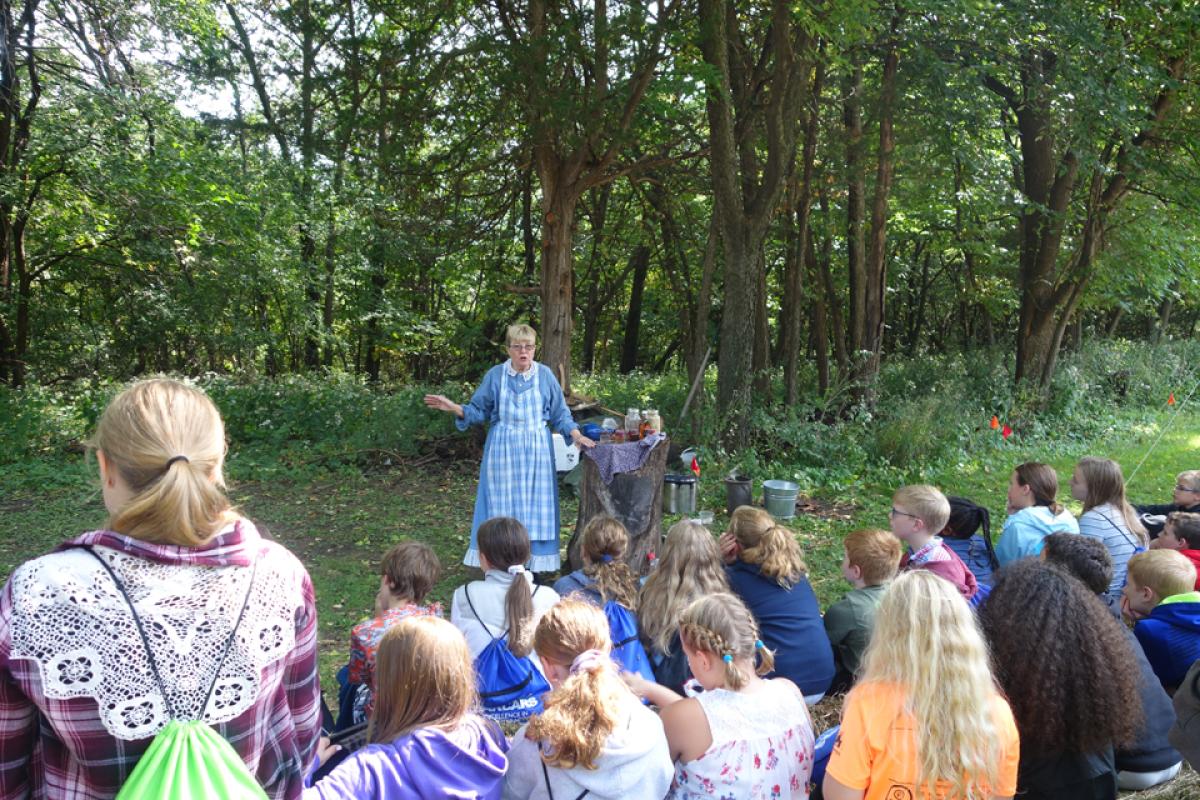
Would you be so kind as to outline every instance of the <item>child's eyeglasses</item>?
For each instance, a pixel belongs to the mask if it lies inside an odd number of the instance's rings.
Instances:
[[[1176,484],[1174,488],[1178,491],[1193,493],[1200,493],[1200,489],[1197,489],[1180,484]]]
[[[909,517],[915,519],[919,519],[920,517],[916,515],[906,512],[904,512],[894,507],[892,507],[889,512],[890,517],[898,516],[902,516]]]

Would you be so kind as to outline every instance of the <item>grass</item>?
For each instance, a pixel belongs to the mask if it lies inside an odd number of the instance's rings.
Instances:
[[[468,541],[478,463],[466,457],[366,473],[347,470],[235,483],[231,494],[244,513],[303,560],[316,587],[320,624],[320,656],[322,685],[335,687],[334,674],[347,658],[350,627],[370,613],[378,582],[378,559],[390,545],[404,538],[423,540],[436,550],[445,569],[432,597],[448,608],[453,589],[468,579],[468,570],[459,563]],[[810,511],[791,522],[803,546],[814,588],[825,606],[847,591],[839,573],[842,537],[855,527],[886,526],[891,493],[902,482],[931,482],[950,493],[968,496],[992,509],[994,537],[1002,526],[1005,488],[1012,467],[1025,460],[1047,460],[1060,474],[1060,500],[1069,495],[1066,484],[1075,460],[1086,454],[1108,455],[1125,466],[1132,501],[1169,502],[1176,472],[1196,466],[1200,413],[1125,410],[1107,413],[1104,423],[1086,432],[1005,440],[984,433],[969,455],[938,463],[877,467],[823,483],[812,480],[812,467],[805,468],[804,492],[813,500]],[[66,454],[0,469],[0,581],[21,562],[46,552],[80,532],[103,525],[105,513],[89,466],[79,455]],[[714,532],[725,527],[723,476],[736,465],[706,458],[699,487],[700,507],[715,511]],[[1178,800],[1200,797],[1200,776],[1188,769],[1165,787],[1129,796],[1153,800]],[[752,471],[757,499],[764,479],[792,477],[787,466],[765,461],[766,466]],[[564,545],[575,520],[575,500],[563,494]],[[824,718],[836,719],[836,709],[827,709]],[[665,527],[678,517],[666,517]]]

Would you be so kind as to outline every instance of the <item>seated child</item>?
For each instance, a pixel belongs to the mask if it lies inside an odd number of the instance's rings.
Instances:
[[[1200,513],[1200,470],[1188,470],[1178,474],[1174,486],[1172,503],[1162,504],[1136,505],[1135,509],[1152,538],[1157,537],[1164,528],[1166,515],[1179,511],[1193,513]]]
[[[348,679],[348,683],[365,687],[355,701],[354,722],[360,722],[370,711],[370,698],[374,690],[374,672],[376,653],[380,641],[387,630],[410,616],[443,616],[441,603],[434,602],[424,605],[425,598],[438,580],[442,569],[436,554],[425,544],[412,541],[403,541],[392,547],[382,559],[380,585],[375,601],[375,617],[362,621],[352,629]]]
[[[1079,533],[1079,527],[1072,514],[1055,501],[1058,488],[1057,475],[1052,467],[1038,462],[1027,462],[1017,466],[1010,477],[1007,493],[1007,516],[999,540],[996,545],[996,555],[1001,566],[1021,558],[1039,555],[1044,538],[1051,533],[1060,532]]]
[[[524,567],[531,555],[529,535],[519,520],[507,517],[497,517],[486,521],[480,526],[477,536],[481,567],[485,574],[485,578],[458,588],[452,598],[451,620],[465,635],[472,658],[476,657],[494,640],[507,635],[509,650],[518,657],[528,656],[537,664],[536,653],[531,652],[531,636],[540,616],[560,599],[550,587],[533,585],[533,575]]]
[[[912,485],[899,488],[893,496],[890,515],[891,530],[908,548],[901,560],[900,571],[921,569],[928,570],[952,583],[961,595],[969,600],[975,595],[978,585],[975,577],[956,554],[934,533],[944,529],[950,514],[949,502],[943,493],[934,487],[926,485]]]
[[[716,541],[706,527],[692,520],[681,520],[669,529],[661,549],[657,567],[647,578],[640,592],[638,620],[641,638],[651,662],[656,681],[674,691],[681,692],[683,684],[691,677],[687,659],[679,640],[678,627],[683,612],[695,599],[730,589]]]
[[[1126,500],[1124,478],[1119,464],[1112,459],[1090,456],[1079,460],[1073,472],[1070,484],[1072,496],[1084,505],[1078,521],[1080,534],[1101,540],[1108,550],[1113,562],[1113,579],[1107,594],[1115,603],[1120,601],[1125,580],[1128,561],[1134,554],[1145,550],[1150,543],[1146,531],[1133,508]]]
[[[741,800],[772,800],[779,797],[807,799],[815,736],[803,695],[795,684],[784,678],[765,680],[760,677],[773,670],[773,654],[760,640],[754,618],[739,598],[727,592],[703,596],[685,609],[679,628],[682,642],[694,675],[704,691],[687,700],[662,686],[634,678],[627,678],[634,691],[660,708],[671,759],[676,762],[674,783],[668,798],[679,800],[725,797]]]
[[[378,690],[366,746],[348,756],[302,795],[305,800],[412,798],[416,800],[438,800],[452,796],[499,800],[508,763],[508,746],[498,726],[474,713],[476,693],[471,657],[461,634],[449,623],[437,617],[420,616],[406,619],[388,628],[379,643],[376,669]],[[333,754],[328,747],[318,753],[318,763]]]
[[[1161,534],[1151,542],[1150,549],[1169,549],[1178,551],[1192,562],[1200,573],[1200,513],[1193,513],[1176,511],[1168,514]],[[1200,589],[1200,578],[1198,578],[1196,589]]]
[[[600,605],[612,599],[632,611],[637,611],[638,583],[625,560],[629,540],[626,528],[620,521],[606,514],[593,516],[585,525],[580,538],[580,553],[584,566],[554,582],[554,590],[561,598],[577,591]]]
[[[1157,549],[1135,555],[1129,562],[1128,578],[1124,590],[1122,610],[1128,618],[1136,621],[1134,632],[1156,674],[1166,690],[1171,693],[1180,685],[1189,668],[1200,656],[1200,592],[1195,591],[1196,569],[1186,557],[1173,550]]]
[[[992,574],[999,566],[990,533],[990,514],[987,509],[966,498],[950,496],[948,500],[950,505],[950,514],[947,524],[940,534],[945,545],[955,552],[973,574],[980,586],[991,586]]]
[[[898,576],[889,586],[877,612],[875,628],[864,659],[862,674],[843,705],[840,735],[836,739],[823,782],[824,798],[916,798],[1013,797],[1021,748],[1011,708],[996,687],[986,647],[972,611],[952,585],[924,569]]]
[[[901,543],[891,532],[875,529],[862,529],[849,532],[844,541],[844,557],[841,568],[843,576],[854,588],[828,608],[824,616],[824,626],[833,648],[836,672],[831,692],[845,691],[853,684],[874,626],[875,613],[887,583],[897,574],[901,552]]]
[[[585,793],[588,800],[626,800],[633,797],[662,798],[670,787],[674,772],[662,723],[656,713],[645,707],[623,682],[612,660],[608,624],[605,614],[591,603],[568,597],[541,616],[533,641],[553,690],[545,697],[545,712],[534,716],[513,738],[503,797],[507,800],[551,800],[556,797],[571,800]]]
[[[1117,772],[1117,787],[1123,791],[1140,791],[1165,782],[1175,777],[1181,767],[1181,756],[1169,742],[1169,731],[1175,719],[1171,698],[1166,693],[1130,629],[1122,625],[1121,629],[1129,644],[1138,668],[1137,688],[1143,711],[1142,723],[1134,739],[1115,748],[1115,765]],[[1081,581],[1092,594],[1105,602],[1112,575],[1112,560],[1103,543],[1097,539],[1069,533],[1056,533],[1046,537],[1042,557],[1049,564],[1057,567]]]
[[[1137,689],[1138,673],[1131,645],[1121,625],[1080,581],[1058,568],[1035,559],[1025,559],[1000,571],[990,594],[979,610],[978,618],[996,667],[996,679],[1012,710],[1021,742],[1016,796],[1024,800],[1096,800],[1117,797],[1114,743],[1132,741],[1142,708]]]
[[[809,703],[817,703],[829,688],[835,672],[832,649],[822,624],[818,601],[806,576],[806,567],[793,532],[782,526],[766,510],[742,505],[733,511],[729,527],[719,542],[727,564],[726,573],[733,591],[747,605],[754,617],[766,647],[775,653],[774,676],[786,678],[798,685]]]

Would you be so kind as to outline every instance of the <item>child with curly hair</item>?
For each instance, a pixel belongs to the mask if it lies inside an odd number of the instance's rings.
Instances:
[[[1020,766],[1017,789],[1023,800],[1093,800],[1116,797],[1118,787],[1113,747],[1134,741],[1143,716],[1136,661],[1126,634],[1104,604],[1079,581],[1050,564],[1029,559],[1000,570],[988,600],[980,607],[980,622],[992,650],[998,680],[1012,708],[1020,735]]]
[[[663,797],[669,788],[674,771],[661,721],[655,713],[643,706],[621,679],[610,656],[611,648],[607,621],[602,611],[587,601],[570,598],[559,603],[541,618],[534,636],[534,645],[553,690],[545,698],[545,711],[533,717],[514,737],[504,792],[504,800],[570,800],[585,796],[591,800],[624,800],[631,797]]]
[[[1011,797],[1016,789],[1019,742],[1011,710],[994,683],[986,647],[969,605],[950,582],[925,569],[901,574],[887,590],[876,614],[875,627],[858,684],[846,697],[841,726],[823,781],[824,800],[874,800],[934,796],[942,800],[970,800]]]
[[[591,518],[585,525],[580,538],[580,553],[584,566],[554,582],[553,589],[562,598],[574,592],[580,592],[590,599],[598,600],[601,605],[610,600],[614,600],[631,611],[636,611],[638,604],[638,583],[625,559],[629,543],[628,533],[624,525],[612,516],[601,514]]]
[[[755,620],[743,602],[731,593],[720,593],[698,598],[684,612],[678,629],[691,669],[704,691],[686,700],[665,687],[628,676],[627,680],[638,694],[659,706],[672,759],[676,761],[675,778],[669,797],[673,800],[697,800],[714,796],[754,800],[769,800],[782,797],[806,799],[813,764],[814,732],[804,699],[798,687],[786,678],[763,679],[774,667],[774,655],[760,640]]]

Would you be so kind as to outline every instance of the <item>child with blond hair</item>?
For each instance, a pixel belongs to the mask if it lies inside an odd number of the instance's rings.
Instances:
[[[588,601],[568,598],[547,612],[538,623],[533,642],[553,691],[545,697],[545,711],[535,716],[514,736],[504,791],[504,800],[548,800],[586,796],[590,800],[623,800],[630,797],[662,798],[669,789],[674,772],[662,723],[657,714],[645,707],[623,682],[612,659],[607,617]]]
[[[806,799],[813,762],[814,733],[801,689],[785,678],[763,679],[774,668],[774,655],[761,641],[754,618],[743,602],[731,593],[718,593],[697,599],[684,611],[678,631],[692,671],[704,691],[686,699],[662,686],[627,677],[635,691],[662,709],[661,714],[672,759],[676,762],[674,783],[667,797],[673,800],[697,800],[714,796],[754,800],[770,800],[781,797]]]
[[[844,691],[853,684],[873,629],[875,614],[884,592],[886,584],[896,576],[901,556],[901,543],[891,532],[877,529],[859,529],[848,534],[843,542],[844,556],[841,568],[842,576],[854,588],[827,609],[823,620],[825,629],[833,649],[836,673],[831,692]]]
[[[927,570],[952,583],[961,595],[969,600],[975,595],[978,585],[975,577],[954,551],[949,548],[937,534],[945,528],[950,515],[949,501],[941,491],[930,485],[911,485],[901,487],[894,493],[889,516],[892,533],[908,547],[900,562],[900,571]]]
[[[823,783],[824,800],[880,800],[935,796],[941,800],[1011,797],[1015,793],[1020,750],[1016,725],[1008,704],[996,688],[986,646],[970,608],[950,583],[927,570],[916,570],[898,576],[887,589],[876,615],[875,627],[858,684],[846,696],[841,725]]]
[[[799,687],[809,703],[817,703],[829,688],[834,676],[833,652],[821,620],[818,602],[806,575],[807,569],[794,533],[778,523],[771,514],[760,508],[741,506],[732,513],[729,528],[719,541],[727,563],[726,572],[732,588],[754,615],[766,647],[775,653],[775,675],[789,679]]]
[[[730,590],[716,541],[706,527],[695,521],[683,520],[673,525],[668,531],[658,558],[658,566],[647,578],[640,592],[638,618],[641,638],[650,658],[656,682],[676,691],[682,691],[682,686],[691,676],[686,657],[680,643],[678,630],[683,611],[695,600],[706,595]]]
[[[1174,512],[1200,513],[1200,470],[1185,470],[1177,475],[1173,489],[1172,502],[1167,504],[1148,504],[1135,506],[1135,511],[1153,539],[1159,536],[1164,527],[1167,515]]]
[[[1123,590],[1122,611],[1127,618],[1135,621],[1134,632],[1158,678],[1169,693],[1179,686],[1191,665],[1200,658],[1200,592],[1195,591],[1196,569],[1186,557],[1173,550],[1157,549],[1135,555],[1129,562],[1128,577]]]

